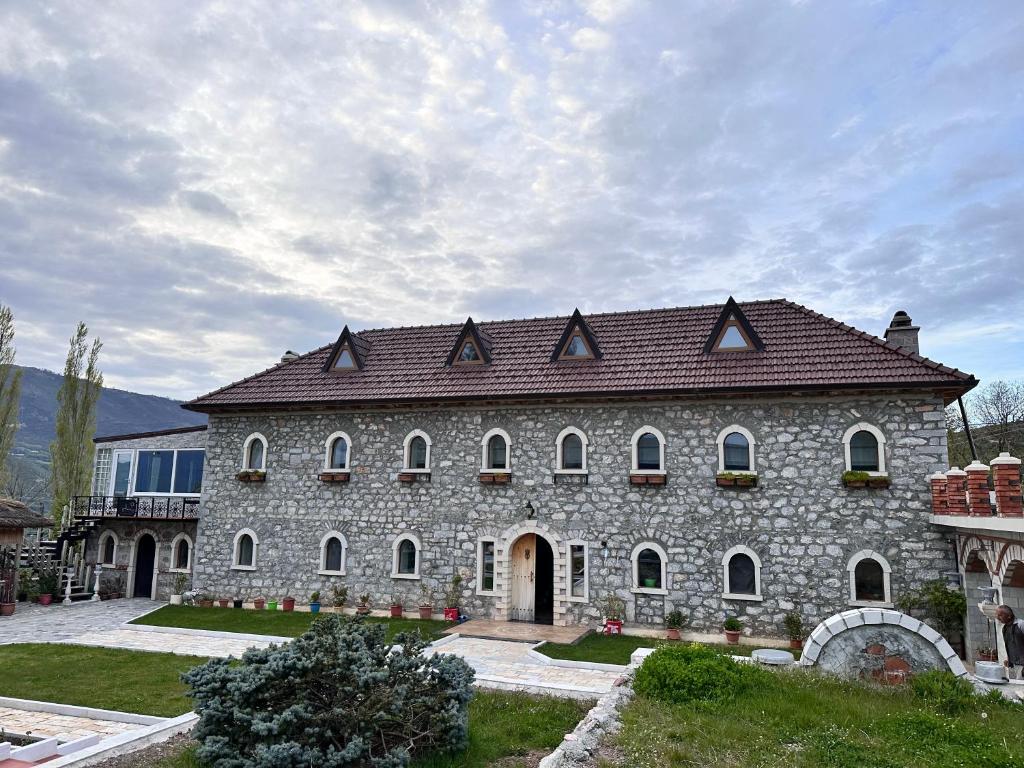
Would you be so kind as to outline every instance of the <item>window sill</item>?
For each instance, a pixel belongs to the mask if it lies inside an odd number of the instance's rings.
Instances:
[[[322,570],[318,570],[316,574],[323,576],[345,576],[347,571]]]
[[[634,587],[630,590],[633,594],[656,595],[667,596],[669,590],[662,588]]]
[[[478,589],[475,594],[478,596],[487,597],[498,597],[499,593],[494,590],[489,591],[485,590],[480,590]]]
[[[394,579],[417,580],[421,578],[419,574],[414,574],[392,573],[390,578]]]
[[[568,596],[566,599],[567,602],[574,603],[589,603],[589,596]]]
[[[255,566],[233,565],[229,569],[239,571],[255,571],[257,570]]]
[[[758,595],[738,593],[723,593],[721,598],[728,600],[734,600],[747,601],[760,602],[764,600],[763,595]]]
[[[189,574],[192,572],[190,568],[183,569],[181,568],[171,568],[166,572],[173,573],[180,573]],[[113,567],[111,566],[105,566],[103,567]]]
[[[631,475],[663,476],[667,476],[667,471],[663,470],[650,470],[632,469],[630,472]]]
[[[886,608],[890,609],[894,608],[894,604],[889,601],[877,601],[855,600],[851,600],[848,604],[853,607],[882,608]]]
[[[588,470],[585,468],[581,469],[555,469],[553,470],[556,475],[584,475],[588,474]]]
[[[417,469],[409,468],[404,468],[399,471],[404,474],[430,474],[431,469],[427,468],[421,468]]]

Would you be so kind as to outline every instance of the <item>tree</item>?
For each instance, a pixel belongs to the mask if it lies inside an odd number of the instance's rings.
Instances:
[[[97,366],[99,353],[102,345],[99,339],[94,340],[86,358],[88,329],[84,322],[80,322],[71,340],[64,371],[64,379],[58,394],[58,408],[56,416],[56,440],[50,445],[53,494],[52,512],[55,522],[55,527],[59,527],[63,508],[75,496],[88,494],[92,468],[92,440],[96,427],[96,407],[103,383],[103,377]],[[83,361],[86,366],[83,377]]]
[[[989,463],[1003,451],[1019,457],[1024,453],[1024,381],[994,381],[974,392],[965,399],[968,420],[979,459],[982,463]],[[950,465],[963,467],[971,462],[970,450],[958,406],[954,404],[947,409],[946,414]]]
[[[0,304],[0,487],[6,485],[10,470],[9,465],[10,455],[19,421],[19,406],[21,371],[14,368],[15,353],[14,340],[14,317],[10,308]]]

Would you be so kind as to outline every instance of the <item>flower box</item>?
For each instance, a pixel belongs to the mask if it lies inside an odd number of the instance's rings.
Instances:
[[[259,470],[242,470],[236,474],[236,479],[242,482],[255,483],[260,483],[265,482],[267,472]]]
[[[397,477],[398,481],[404,483],[412,483],[416,481],[416,473],[408,472],[400,472]]]
[[[757,486],[757,476],[748,474],[737,474],[729,472],[724,472],[716,474],[716,485],[719,487],[741,487],[748,488]]]
[[[888,488],[891,484],[890,478],[886,475],[872,475],[866,472],[856,471],[848,471],[843,474],[842,479],[843,485],[848,488]]]
[[[649,485],[664,486],[667,480],[667,476],[663,474],[654,474],[650,475],[642,474],[630,474],[630,485]]]
[[[480,483],[485,484],[506,484],[510,483],[511,477],[509,473],[498,473],[482,472],[479,476]]]
[[[326,483],[345,483],[350,481],[350,473],[346,471],[344,472],[325,471],[319,474],[319,480]]]

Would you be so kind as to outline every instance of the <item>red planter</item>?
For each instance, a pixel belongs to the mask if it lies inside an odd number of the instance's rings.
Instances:
[[[256,610],[263,610],[265,606],[265,599],[260,598],[255,600],[254,601],[254,606]]]
[[[218,599],[218,601],[219,607],[224,608],[228,608],[230,603],[230,599]]]
[[[319,478],[322,482],[329,483],[346,483],[350,481],[350,472],[323,472],[319,474]]]
[[[724,630],[724,631],[728,644],[733,645],[738,645],[741,631]]]
[[[212,608],[214,601],[211,599],[203,599],[199,601],[199,607],[204,608]]]
[[[7,617],[13,615],[15,611],[15,603],[11,602],[12,603],[0,603],[0,617]]]
[[[446,621],[457,622],[459,618],[459,610],[456,606],[455,608],[444,608],[444,620]]]
[[[421,605],[418,607],[419,617],[422,620],[428,620],[432,618],[432,606],[428,605]]]
[[[50,605],[52,601],[52,594],[39,594],[38,601],[39,605],[46,606]]]
[[[390,618],[402,618],[404,610],[402,605],[390,605]]]
[[[609,635],[614,634],[621,635],[623,623],[621,620],[617,620],[607,619],[604,626],[603,633]]]
[[[282,603],[283,611],[287,612],[291,612],[294,610],[295,602],[296,602],[294,597],[285,597]]]
[[[670,640],[677,641],[681,639],[680,630],[678,629],[667,629],[667,639]]]
[[[789,639],[789,648],[793,650],[802,650],[803,646],[803,640],[799,639]]]

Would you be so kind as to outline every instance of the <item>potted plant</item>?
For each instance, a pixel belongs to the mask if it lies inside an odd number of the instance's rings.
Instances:
[[[867,486],[870,476],[868,472],[860,471],[845,471],[842,476],[842,481],[844,486],[850,488],[863,488]]]
[[[228,608],[230,603],[230,598],[221,598],[217,600],[220,608]]]
[[[604,634],[621,634],[625,609],[625,602],[614,594],[610,594],[603,600],[601,605],[604,618],[604,626],[603,630]]]
[[[269,611],[277,611],[278,607],[278,600],[268,600],[265,608]]]
[[[976,649],[976,656],[978,661],[982,661],[993,662],[998,661],[998,652],[996,648],[987,646],[981,646]]]
[[[753,487],[757,485],[757,476],[749,473],[737,473],[725,471],[719,472],[716,476],[716,484],[720,487]]]
[[[739,618],[730,616],[726,618],[723,624],[723,628],[728,644],[736,646],[739,642],[739,638],[743,628],[743,624]]]
[[[445,598],[444,617],[445,621],[452,621],[457,622],[459,618],[459,603],[461,596],[461,589],[462,577],[460,573],[456,572],[453,576],[451,581],[445,591]]]
[[[204,608],[213,608],[214,599],[209,595],[203,592],[198,598],[199,607]]]
[[[371,611],[370,600],[372,599],[368,593],[361,594],[358,599],[359,600],[356,611],[357,615],[368,615]]]
[[[335,612],[342,613],[348,597],[348,587],[345,585],[337,585],[332,587],[332,597],[331,602]]]
[[[404,609],[403,610],[402,597],[399,593],[393,593],[391,597],[390,614],[391,618],[402,618]]]
[[[18,581],[17,572],[13,569],[7,573],[0,574],[0,616],[5,617],[13,615],[15,611],[18,586]]]
[[[51,604],[54,595],[57,591],[59,587],[59,580],[55,565],[52,567],[48,566],[42,569],[39,574],[38,581],[39,592],[38,603],[42,606],[47,606]]]
[[[420,599],[418,609],[420,619],[427,620],[432,619],[433,607],[433,592],[429,585],[424,582],[420,586]]]
[[[311,613],[316,614],[320,612],[320,591],[313,591],[310,596],[309,608]]]
[[[794,650],[801,650],[803,646],[804,632],[802,617],[797,612],[788,612],[784,618],[784,623],[785,631],[789,641],[789,647]]]
[[[672,640],[681,640],[680,632],[685,625],[686,619],[681,611],[676,609],[669,612],[666,616],[667,639]]]
[[[291,596],[287,596],[283,598],[282,605],[284,612],[291,612],[294,610],[296,599]]]
[[[258,597],[253,600],[255,610],[263,610],[265,606],[265,598],[261,597]]]

